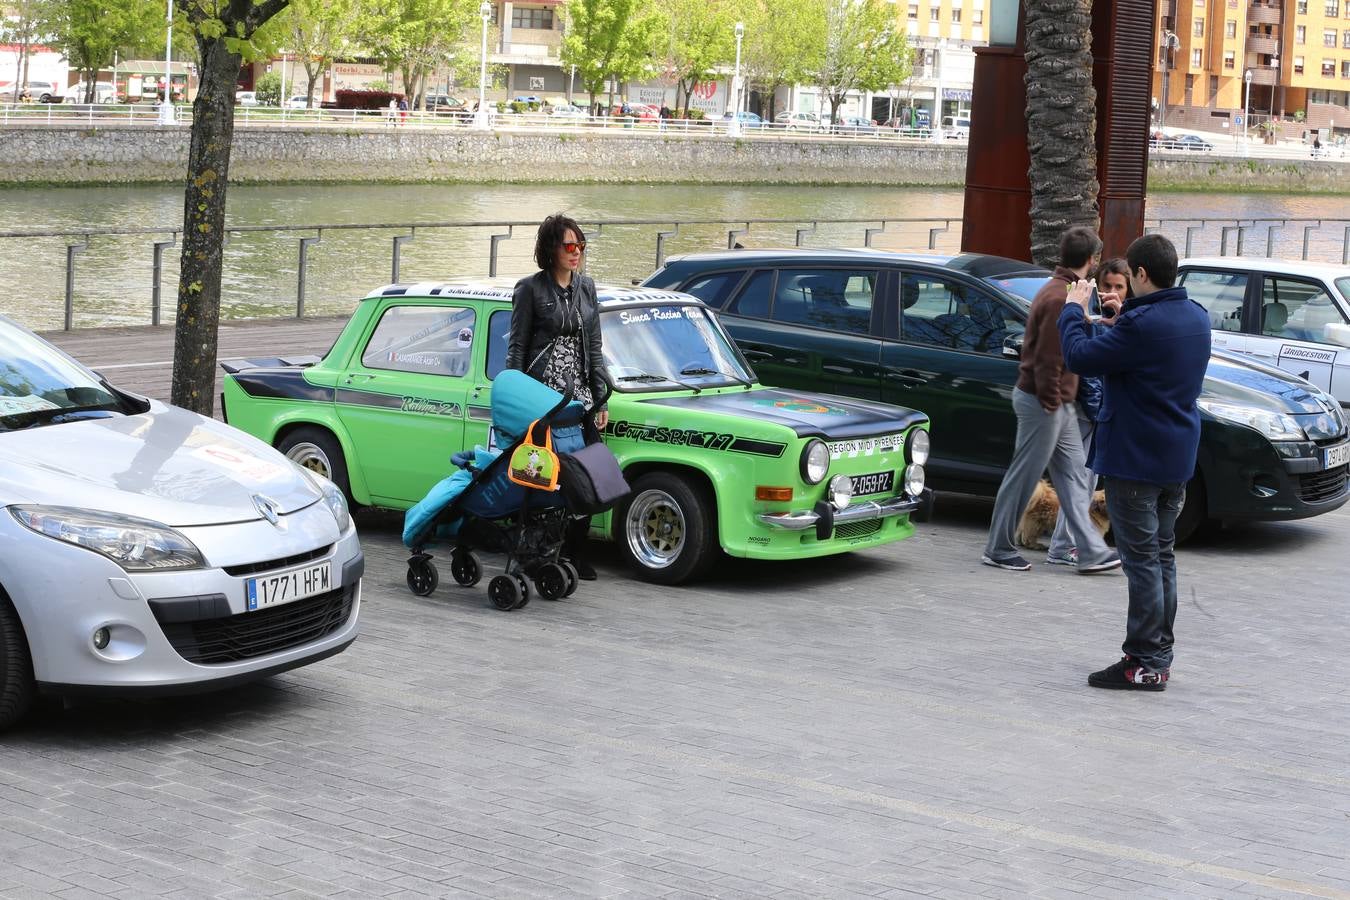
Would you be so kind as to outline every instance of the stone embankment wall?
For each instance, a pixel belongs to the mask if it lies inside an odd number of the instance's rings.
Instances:
[[[501,132],[485,134],[455,129],[420,130],[412,127],[372,130],[291,127],[279,128],[237,128],[230,178],[236,182],[538,182],[835,184],[957,186],[965,182],[965,149],[959,145],[932,146],[847,140],[730,139],[726,135],[626,133],[622,130],[578,134]],[[174,182],[183,179],[188,141],[187,128],[20,126],[0,130],[0,183],[95,184]],[[1345,166],[1332,162],[1207,157],[1194,159],[1158,159],[1151,162],[1150,185],[1154,189],[1308,192],[1346,192]]]

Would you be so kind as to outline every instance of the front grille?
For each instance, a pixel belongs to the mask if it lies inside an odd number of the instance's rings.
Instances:
[[[351,584],[320,595],[269,609],[192,622],[160,623],[162,631],[178,653],[189,662],[206,665],[230,663],[272,654],[321,639],[339,629],[350,617],[356,596],[357,584]]]
[[[326,545],[310,551],[290,556],[255,563],[223,567],[224,572],[235,577],[243,577],[302,564],[326,556],[331,549],[332,545]]]
[[[1299,479],[1299,495],[1304,502],[1315,503],[1334,499],[1342,494],[1346,488],[1348,467],[1343,465],[1335,468],[1316,473],[1302,475]]]
[[[870,519],[845,523],[836,527],[834,537],[848,539],[862,537],[873,534],[880,530],[882,523],[881,519]]]

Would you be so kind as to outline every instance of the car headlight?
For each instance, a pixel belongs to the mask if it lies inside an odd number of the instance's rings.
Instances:
[[[351,523],[350,511],[345,496],[337,485],[329,479],[313,471],[292,462],[296,469],[317,489],[322,493],[323,501],[333,515],[340,532],[345,532]]]
[[[803,480],[810,484],[817,484],[824,480],[828,471],[830,460],[829,450],[825,443],[817,439],[812,439],[803,450],[801,461],[801,473]]]
[[[930,447],[930,437],[927,431],[917,427],[912,429],[907,439],[907,451],[906,456],[908,461],[922,466],[928,461]]]
[[[1262,434],[1270,440],[1306,440],[1305,432],[1292,416],[1255,407],[1240,405],[1201,398],[1197,403],[1200,408],[1219,419],[1254,429]]]
[[[923,466],[919,464],[912,464],[905,469],[904,476],[905,492],[912,497],[918,497],[924,491],[926,475]]]
[[[9,509],[18,522],[36,533],[94,551],[111,559],[127,571],[151,571],[205,567],[205,562],[200,552],[186,536],[165,525],[149,520],[108,512],[65,507],[15,506]]]
[[[828,495],[831,503],[836,510],[843,510],[850,504],[853,491],[852,481],[849,476],[840,474],[831,478],[828,487]]]

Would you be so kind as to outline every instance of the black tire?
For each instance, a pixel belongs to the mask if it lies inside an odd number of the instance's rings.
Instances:
[[[505,574],[494,576],[489,582],[487,592],[489,601],[494,608],[503,611],[509,611],[515,609],[524,597],[520,584],[516,578]]]
[[[621,554],[643,581],[674,586],[697,578],[717,559],[720,549],[717,536],[715,503],[704,488],[690,476],[675,472],[656,471],[646,473],[632,482],[632,490],[615,511],[613,519],[614,537]]]
[[[569,583],[568,573],[559,563],[547,563],[538,570],[534,577],[535,586],[541,599],[548,601],[554,601],[562,599],[566,594]]]
[[[358,506],[352,497],[346,459],[340,444],[334,435],[326,429],[315,426],[302,426],[286,433],[276,444],[276,449],[292,461],[333,481],[342,491],[351,509],[356,510]]]
[[[1179,545],[1212,529],[1214,523],[1208,519],[1207,494],[1202,477],[1197,473],[1186,486],[1186,499],[1175,526],[1175,542]]]
[[[562,597],[569,597],[573,595],[579,586],[580,579],[577,570],[571,562],[563,560],[560,564],[566,574],[567,580],[567,586]]]
[[[35,689],[30,652],[22,625],[15,610],[4,593],[0,591],[0,731],[4,731],[18,722],[26,715],[33,701]]]
[[[530,603],[531,597],[531,592],[528,581],[521,575],[516,575],[515,578],[520,594],[520,598],[513,609],[522,609]]]
[[[435,590],[440,580],[436,566],[427,558],[415,558],[409,561],[406,580],[409,588],[415,596],[430,596]]]
[[[464,587],[472,587],[480,581],[482,576],[482,567],[475,555],[471,551],[458,549],[452,552],[450,569],[452,577],[457,584]]]

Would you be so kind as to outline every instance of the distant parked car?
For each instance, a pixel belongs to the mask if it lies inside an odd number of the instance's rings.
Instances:
[[[461,115],[469,113],[468,104],[463,100],[447,94],[428,94],[425,99],[425,110],[434,114],[443,115]]]
[[[784,112],[774,117],[774,124],[789,130],[800,130],[815,131],[820,129],[821,123],[819,118],[811,113],[801,112]]]
[[[943,118],[943,135],[945,139],[968,140],[970,133],[970,118],[966,116],[948,116]]]
[[[1161,131],[1155,131],[1150,136],[1150,149],[1162,149],[1199,152],[1209,152],[1215,148],[1212,144],[1195,135],[1187,134],[1176,136],[1167,134]]]
[[[558,105],[551,108],[549,112],[549,117],[560,118],[585,118],[587,115],[587,111],[572,105]]]
[[[113,83],[105,81],[99,81],[94,84],[94,90],[92,102],[98,104],[111,104],[116,102],[117,98]],[[88,84],[83,81],[67,88],[65,92],[65,102],[74,103],[86,103],[88,94]]]
[[[859,116],[842,116],[835,120],[832,130],[837,133],[846,133],[875,135],[880,132],[875,121]]]
[[[255,91],[237,91],[235,97],[235,105],[243,107],[256,107],[260,105]]]
[[[30,81],[23,84],[16,83],[10,83],[0,88],[0,95],[12,102],[18,102],[26,97],[33,102],[45,104],[51,104],[62,103],[63,97],[59,86],[56,82],[36,81]]]
[[[738,120],[742,129],[754,128],[756,129],[764,127],[764,120],[756,113],[745,111],[741,111],[734,114],[727,114],[720,118],[715,120],[717,123],[729,126],[734,117]]]
[[[308,109],[308,98],[304,95],[296,95],[289,98],[285,105],[289,109]]]

